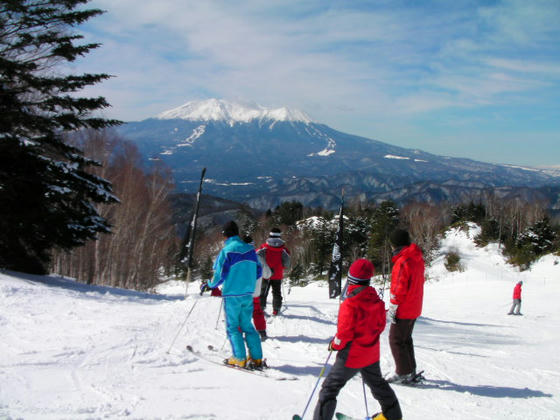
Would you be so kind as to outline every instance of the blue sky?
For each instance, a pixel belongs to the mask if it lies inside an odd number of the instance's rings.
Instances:
[[[107,13],[78,28],[89,41],[101,42],[103,46],[75,64],[74,70],[113,74],[115,78],[89,89],[87,93],[105,96],[113,106],[106,114],[126,121],[141,120],[196,99],[217,98],[250,101],[269,107],[287,106],[305,111],[314,120],[345,132],[442,155],[465,157],[490,162],[537,166],[560,165],[560,0],[455,1],[354,1],[250,0],[246,1],[180,0],[94,0],[87,6],[103,8]]]

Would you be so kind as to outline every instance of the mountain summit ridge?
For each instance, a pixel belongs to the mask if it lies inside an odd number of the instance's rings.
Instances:
[[[313,122],[308,115],[302,111],[286,107],[274,108],[269,108],[256,104],[228,101],[221,99],[213,99],[197,101],[190,101],[178,107],[163,112],[157,115],[155,119],[178,119],[194,121],[223,121],[232,124],[239,122],[247,123],[253,120],[263,120],[284,121],[309,123]]]

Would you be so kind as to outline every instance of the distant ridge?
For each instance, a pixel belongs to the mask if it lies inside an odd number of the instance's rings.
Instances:
[[[222,121],[232,124],[238,122],[248,122],[255,120],[290,121],[295,122],[311,123],[312,121],[304,112],[284,107],[273,109],[268,108],[255,104],[246,104],[238,102],[234,102],[218,99],[209,99],[200,101],[190,101],[176,108],[161,113],[155,118],[164,120],[171,119],[178,119],[194,121]]]

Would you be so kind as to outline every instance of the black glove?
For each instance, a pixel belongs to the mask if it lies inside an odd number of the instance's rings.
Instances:
[[[333,343],[332,339],[329,343],[328,348],[329,351],[338,351],[337,349],[333,348]]]
[[[208,286],[207,282],[205,281],[204,280],[201,284],[200,289],[200,295],[201,295],[205,292],[211,290]]]

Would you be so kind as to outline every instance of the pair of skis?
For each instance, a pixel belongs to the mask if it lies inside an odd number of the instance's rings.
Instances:
[[[196,357],[207,362],[220,366],[225,367],[250,374],[272,379],[279,381],[288,381],[297,380],[300,378],[293,376],[286,376],[279,371],[276,370],[267,366],[266,370],[254,370],[242,367],[224,364],[224,362],[194,349],[190,344],[186,346],[187,351],[188,351]],[[215,352],[214,346],[209,345],[208,350]]]

